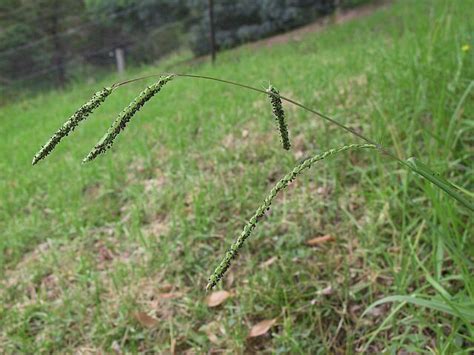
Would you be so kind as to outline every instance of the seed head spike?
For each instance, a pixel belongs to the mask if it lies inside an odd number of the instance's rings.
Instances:
[[[267,90],[266,90],[269,95],[272,107],[272,111],[278,124],[283,147],[285,150],[289,150],[291,148],[291,144],[289,138],[288,128],[285,119],[285,115],[282,104],[282,100],[279,96],[279,91],[274,87],[271,84]]]
[[[113,88],[107,87],[93,94],[89,101],[84,104],[63,124],[36,154],[33,159],[32,165],[34,165],[51,153],[51,152],[61,140],[75,129],[81,121],[85,120],[95,109],[99,107],[112,92]]]
[[[174,75],[169,75],[160,78],[156,83],[149,86],[144,90],[120,113],[107,132],[98,142],[87,156],[83,159],[83,163],[91,161],[101,154],[106,152],[113,144],[115,139],[121,131],[125,129],[128,123],[137,112],[155,95],[159,92],[164,85],[174,77]]]
[[[279,192],[283,190],[300,174],[306,169],[308,169],[315,163],[328,157],[341,152],[354,149],[377,149],[377,146],[372,144],[352,144],[329,150],[321,154],[318,154],[306,160],[299,164],[289,173],[282,178],[272,189],[260,207],[256,211],[244,227],[241,233],[235,242],[231,246],[225,254],[221,261],[212,274],[206,287],[206,290],[211,290],[219,281],[224,275],[229,268],[233,259],[235,258],[246,240],[250,235],[266,212],[270,207],[272,202]]]

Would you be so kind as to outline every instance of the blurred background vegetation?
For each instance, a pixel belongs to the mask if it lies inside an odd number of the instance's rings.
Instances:
[[[27,89],[37,90],[52,87],[61,87],[78,78],[97,76],[115,69],[117,48],[124,53],[126,65],[151,64],[176,51],[189,51],[189,57],[206,55],[210,52],[208,1],[194,0],[4,0],[0,6],[0,89],[3,103]],[[333,13],[340,8],[349,8],[370,0],[242,0],[237,2],[232,0],[214,0],[214,6],[217,49],[226,49],[247,42],[270,36],[308,23],[319,17]]]

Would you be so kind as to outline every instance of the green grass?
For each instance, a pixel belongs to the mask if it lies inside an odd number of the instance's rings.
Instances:
[[[275,200],[270,214],[259,224],[220,287],[233,292],[233,297],[217,308],[208,308],[205,302],[207,277],[276,181],[304,158],[342,144],[356,143],[357,139],[296,108],[285,105],[293,149],[289,152],[282,150],[267,97],[215,83],[176,78],[136,115],[109,153],[84,166],[80,162],[123,107],[145,86],[144,81],[119,88],[98,111],[38,166],[31,167],[31,157],[68,116],[100,88],[119,79],[114,77],[102,82],[76,84],[65,92],[51,92],[0,109],[0,353],[13,353],[113,351],[198,352],[224,350],[228,352],[328,353],[360,351],[466,353],[474,347],[472,319],[474,291],[473,215],[447,195],[388,159],[373,152],[355,152],[325,161],[305,173]],[[474,110],[472,91],[467,91],[474,78],[473,34],[470,14],[474,13],[473,1],[399,1],[368,16],[304,36],[301,40],[260,48],[246,46],[220,54],[218,64],[173,65],[172,70],[222,77],[266,89],[269,81],[284,94],[330,115],[384,144],[403,158],[416,156],[473,196]],[[260,320],[278,318],[270,334],[248,340],[249,328]],[[140,310],[158,319],[155,326],[146,329],[132,316]],[[336,240],[311,249],[304,241],[328,233]],[[137,69],[130,77],[160,72],[160,67]],[[268,266],[260,265],[275,256],[279,258]],[[470,43],[470,51],[460,49]]]

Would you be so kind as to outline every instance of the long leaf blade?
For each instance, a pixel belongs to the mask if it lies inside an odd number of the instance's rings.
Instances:
[[[443,178],[438,174],[434,172],[426,165],[417,159],[412,157],[406,161],[412,170],[419,174],[444,191],[453,198],[455,199],[469,209],[474,212],[474,206],[472,202],[458,192],[459,190],[450,183],[450,182]]]
[[[460,317],[460,314],[457,312],[461,312],[462,316],[467,319],[471,322],[474,322],[474,303],[470,302],[470,303],[453,303],[456,309],[453,309],[450,305],[438,300],[430,299],[426,299],[414,296],[395,295],[386,297],[377,301],[372,304],[365,310],[363,315],[378,305],[390,302],[404,302],[423,307],[428,308],[452,315],[456,317]]]

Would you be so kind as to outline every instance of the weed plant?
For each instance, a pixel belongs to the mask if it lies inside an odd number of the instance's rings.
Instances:
[[[413,157],[404,162],[379,144],[350,128],[329,117],[298,102],[281,95],[275,87],[271,86],[265,91],[248,85],[213,77],[172,73],[164,76],[158,75],[151,75],[113,84],[111,88],[106,88],[94,94],[90,100],[78,109],[40,150],[33,159],[33,165],[48,155],[62,138],[66,136],[83,120],[109,96],[114,89],[127,84],[152,77],[159,76],[159,80],[154,84],[144,89],[118,116],[102,139],[97,143],[89,154],[83,159],[84,163],[92,161],[101,154],[106,152],[113,144],[116,138],[126,127],[135,114],[155,95],[161,90],[163,86],[175,77],[210,80],[267,94],[270,100],[274,117],[277,121],[282,143],[284,149],[289,150],[291,146],[282,101],[284,100],[302,108],[349,132],[365,141],[365,144],[351,144],[331,149],[305,160],[299,164],[276,184],[245,226],[239,238],[234,242],[210,277],[206,290],[212,289],[224,275],[229,268],[232,260],[236,257],[245,242],[270,207],[273,200],[280,191],[284,189],[303,171],[310,168],[313,164],[330,156],[352,149],[373,149],[394,159],[398,162],[426,179],[455,199],[470,210],[474,212],[474,207],[468,199],[450,183],[434,172],[430,168]]]
[[[175,77],[138,113],[99,162],[79,164],[126,105],[154,79],[114,88],[104,104],[47,158],[33,168],[27,166],[38,147],[97,89],[120,80],[113,74],[72,83],[69,89],[38,94],[0,108],[0,323],[0,353],[210,353],[409,353],[467,354],[473,351],[474,252],[472,211],[399,162],[377,149],[349,150],[314,164],[277,195],[217,287],[232,294],[220,307],[208,308],[203,290],[211,273],[275,184],[295,166],[329,148],[364,142],[282,99],[292,150],[283,150],[270,109],[268,78],[288,97],[324,113],[378,143],[405,162],[413,155],[458,187],[457,194],[473,202],[474,56],[472,41],[473,1],[429,0],[396,0],[363,16],[293,37],[287,42],[254,43],[221,53],[216,65],[192,61],[186,52],[163,64],[126,70],[128,79],[158,72],[190,72],[254,84],[264,92],[233,90],[232,86]],[[262,320],[277,319],[267,335],[248,340],[251,327]],[[133,315],[143,311],[156,321],[152,328],[142,326]],[[324,235],[328,241],[311,247],[307,242]]]

